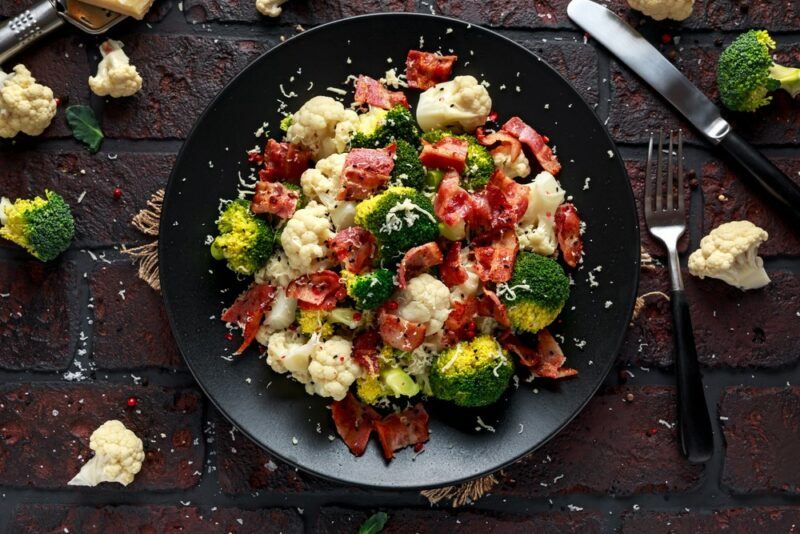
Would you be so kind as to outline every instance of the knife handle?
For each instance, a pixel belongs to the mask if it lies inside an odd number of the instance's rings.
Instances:
[[[772,197],[785,213],[792,217],[797,224],[796,228],[800,228],[800,185],[795,183],[762,154],[732,130],[718,144],[724,150],[747,171],[747,176],[765,192]]]

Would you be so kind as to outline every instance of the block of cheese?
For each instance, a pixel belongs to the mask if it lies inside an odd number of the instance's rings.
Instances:
[[[141,20],[150,8],[154,0],[81,0],[88,4],[132,17],[136,19]]]

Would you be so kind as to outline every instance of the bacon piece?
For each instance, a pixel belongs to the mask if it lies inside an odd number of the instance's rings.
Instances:
[[[337,198],[341,200],[363,200],[374,194],[376,190],[383,186],[389,181],[394,165],[394,157],[396,145],[392,144],[388,147],[381,149],[371,149],[357,148],[352,150],[347,154],[342,175],[342,189]]]
[[[492,176],[485,188],[472,196],[472,208],[470,224],[471,228],[478,231],[494,231],[509,228],[513,228],[524,214],[528,206],[528,195],[527,188],[507,177],[498,168]]]
[[[509,162],[517,159],[522,151],[521,144],[517,138],[508,133],[503,131],[499,131],[486,134],[484,128],[481,127],[476,130],[476,137],[479,143],[487,147],[491,147],[499,143],[499,145],[490,151],[493,155],[497,152],[507,153]]]
[[[343,400],[332,403],[331,408],[332,416],[338,433],[353,454],[360,457],[366,449],[370,437],[380,417],[374,409],[358,401],[352,393],[348,392]]]
[[[443,255],[438,245],[434,241],[426,244],[411,248],[405,254],[400,263],[397,274],[398,276],[398,285],[401,289],[406,287],[407,281],[426,271],[432,267],[441,264],[443,260]]]
[[[448,80],[451,76],[453,65],[457,59],[456,55],[444,56],[417,50],[409,50],[406,61],[406,77],[409,87],[416,89],[425,90],[437,84]]]
[[[444,343],[449,346],[461,341],[474,338],[476,331],[476,326],[474,320],[478,310],[478,300],[473,296],[469,296],[463,300],[452,303],[450,314],[444,324],[445,334]]]
[[[322,310],[329,311],[335,308],[337,302],[347,296],[346,288],[341,282],[338,274],[329,270],[325,270],[318,272],[304,275],[292,281],[286,288],[286,295],[291,298],[297,298],[300,309],[309,310]]]
[[[300,191],[290,189],[280,182],[268,182],[259,180],[256,184],[255,191],[251,203],[251,211],[256,214],[270,213],[283,219],[287,219],[291,217],[295,211],[300,197]]]
[[[472,211],[472,199],[470,194],[459,185],[460,179],[459,173],[453,170],[448,170],[443,177],[434,199],[434,208],[436,216],[449,226],[453,226],[469,219]]]
[[[354,337],[353,342],[352,358],[356,361],[356,363],[371,375],[376,375],[380,371],[379,352],[379,347],[381,340],[379,333],[373,329],[369,329]]]
[[[384,109],[390,109],[396,105],[400,104],[407,108],[410,108],[405,94],[400,91],[390,91],[385,87],[379,81],[367,76],[359,75],[357,80],[354,99],[356,103],[363,104],[367,104]]]
[[[484,294],[479,297],[477,301],[477,313],[481,316],[492,317],[501,326],[508,329],[511,325],[506,306],[501,302],[495,292],[488,289],[484,288]]]
[[[428,425],[429,417],[422,404],[418,403],[414,406],[406,409],[401,412],[388,415],[374,425],[380,441],[385,459],[390,460],[394,458],[394,452],[413,445],[416,452],[420,452],[429,438],[429,432]]]
[[[502,126],[502,130],[507,132],[516,138],[530,149],[536,159],[545,171],[549,172],[555,176],[561,170],[561,166],[556,156],[551,149],[546,143],[545,138],[524,122],[520,118],[515,116],[510,119]]]
[[[583,248],[581,233],[581,220],[574,205],[570,203],[565,203],[558,206],[555,213],[555,218],[556,234],[559,246],[565,263],[571,267],[575,268],[581,260]]]
[[[233,304],[222,314],[221,319],[228,323],[236,323],[243,331],[243,341],[234,354],[241,354],[254,340],[264,316],[269,309],[276,293],[276,287],[268,284],[252,284],[246,291],[239,295]]]
[[[444,169],[452,168],[458,173],[463,172],[467,155],[468,143],[466,140],[452,137],[444,137],[435,143],[431,144],[423,140],[423,148],[419,156],[420,160],[424,166],[429,168]]]
[[[270,139],[267,143],[262,160],[265,167],[259,171],[259,179],[265,181],[288,181],[294,183],[299,183],[299,179],[303,172],[308,169],[312,155],[310,151],[301,149],[295,145]]]
[[[340,231],[327,241],[327,245],[339,263],[347,270],[355,274],[360,274],[370,268],[372,263],[372,259],[376,248],[376,240],[373,234],[364,228],[357,226],[353,226]]]
[[[378,318],[378,323],[379,333],[383,341],[387,344],[399,350],[408,352],[415,349],[423,343],[426,331],[426,327],[418,323],[406,320],[396,315],[391,314],[383,308],[379,311]]]
[[[503,332],[499,337],[499,341],[504,348],[516,354],[523,366],[528,367],[535,376],[556,379],[577,375],[577,370],[570,368],[563,367],[566,358],[557,342],[547,329],[541,329],[537,335],[537,346],[533,348],[526,345],[510,331]]]
[[[450,245],[444,257],[443,263],[439,270],[440,280],[450,288],[462,284],[468,280],[468,273],[462,264],[460,255],[462,246],[461,241],[456,241]]]
[[[513,228],[506,228],[497,233],[484,234],[473,239],[470,252],[473,256],[475,261],[474,270],[483,282],[489,281],[497,283],[507,282],[511,277],[519,245],[517,237]]]

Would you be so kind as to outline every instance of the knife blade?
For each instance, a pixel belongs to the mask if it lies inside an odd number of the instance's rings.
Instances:
[[[568,16],[639,76],[668,101],[713,144],[717,145],[735,160],[744,170],[753,183],[773,198],[784,211],[800,224],[800,185],[796,184],[758,151],[732,130],[730,124],[722,117],[717,106],[696,87],[671,63],[638,32],[608,9],[590,0],[572,0],[567,7]]]

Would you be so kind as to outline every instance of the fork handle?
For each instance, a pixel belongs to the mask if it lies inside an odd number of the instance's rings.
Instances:
[[[688,302],[684,290],[678,289],[671,292],[671,307],[673,318],[673,330],[676,349],[675,361],[676,365],[678,398],[677,402],[679,433],[682,452],[691,463],[703,463],[710,459],[713,453],[713,434],[702,383]]]

